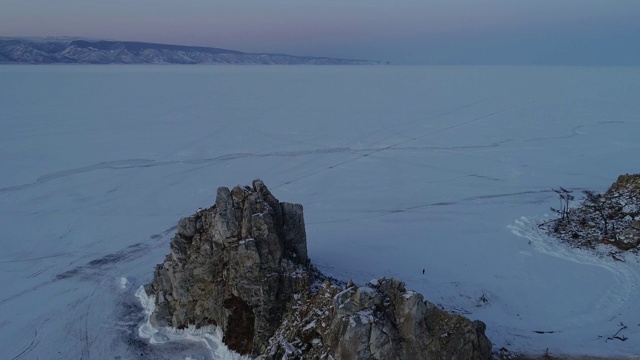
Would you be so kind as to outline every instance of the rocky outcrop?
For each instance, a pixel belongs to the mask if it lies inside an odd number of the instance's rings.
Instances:
[[[215,205],[180,220],[176,234],[171,241],[171,251],[162,264],[156,267],[153,283],[146,290],[156,295],[156,310],[149,319],[154,326],[168,325],[180,328],[193,324],[200,326],[212,324],[220,326],[225,334],[224,340],[231,349],[244,354],[257,354],[263,351],[280,323],[289,303],[294,295],[309,290],[311,281],[308,263],[302,206],[279,202],[260,181],[254,181],[253,187],[218,188]]]
[[[406,290],[403,283],[393,279],[381,279],[360,287],[352,283],[337,285],[326,281],[318,291],[307,299],[295,302],[295,311],[289,312],[277,334],[272,339],[268,350],[262,359],[377,359],[381,360],[404,359],[443,359],[472,360],[489,359],[491,355],[491,344],[484,334],[485,324],[479,321],[472,322],[461,316],[448,313],[427,301],[418,293]]]
[[[222,328],[225,342],[232,350],[266,359],[488,359],[491,355],[491,344],[484,334],[484,324],[445,312],[423,299],[421,295],[405,289],[404,284],[396,280],[384,279],[359,287],[352,283],[330,281],[312,267],[308,258],[302,205],[278,202],[261,181],[255,180],[251,187],[219,188],[215,205],[179,221],[176,235],[171,241],[171,251],[163,263],[156,267],[153,282],[146,286],[147,294],[155,296],[156,308],[150,319],[153,325],[183,328],[189,325],[216,325]]]
[[[619,260],[618,253],[627,251],[640,252],[640,174],[626,174],[620,176],[605,193],[598,193],[591,191],[584,191],[584,197],[576,207],[569,203],[574,199],[572,191],[562,188],[555,190],[559,195],[562,205],[560,209],[552,209],[559,217],[540,225],[551,235],[574,246],[597,250],[600,245],[605,245],[611,249],[610,253],[614,258]]]

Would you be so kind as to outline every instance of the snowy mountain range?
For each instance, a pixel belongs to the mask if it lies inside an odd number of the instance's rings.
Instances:
[[[217,48],[173,45],[138,42],[91,40],[72,38],[0,38],[0,63],[45,64],[65,63],[70,64],[233,64],[250,65],[254,64],[309,65],[380,65],[385,63],[376,61],[344,59],[321,57],[295,56],[282,54],[248,53],[237,51]]]

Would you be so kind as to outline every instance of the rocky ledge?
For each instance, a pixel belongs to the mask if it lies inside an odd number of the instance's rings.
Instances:
[[[171,241],[171,252],[155,270],[153,282],[145,287],[148,294],[155,297],[156,309],[149,319],[153,325],[177,327],[217,325],[225,332],[223,340],[231,350],[262,359],[490,359],[492,345],[484,334],[485,326],[481,321],[471,321],[461,316],[444,312],[415,292],[406,290],[402,282],[392,279],[379,279],[363,286],[328,279],[312,266],[308,257],[302,206],[278,201],[260,180],[255,180],[251,187],[219,188],[215,205],[179,221],[177,233]]]

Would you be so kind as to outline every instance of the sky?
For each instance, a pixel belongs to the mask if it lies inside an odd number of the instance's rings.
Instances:
[[[219,47],[249,52],[263,52],[390,61],[394,64],[609,65],[640,66],[640,0],[227,0],[0,0],[0,36],[69,36]]]

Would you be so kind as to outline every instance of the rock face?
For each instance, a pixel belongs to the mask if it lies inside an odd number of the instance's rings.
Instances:
[[[231,349],[244,354],[257,354],[263,351],[273,333],[280,324],[288,303],[296,293],[308,291],[311,278],[308,263],[302,206],[278,202],[261,181],[254,181],[253,187],[218,188],[215,205],[179,222],[177,233],[171,241],[171,251],[162,264],[156,267],[153,283],[147,290],[155,294],[157,308],[150,318],[153,325],[159,326],[170,325],[181,329],[192,323],[199,326],[211,324],[220,326],[225,334],[224,340]]]
[[[407,291],[401,281],[384,279],[360,288],[352,283],[331,282],[311,266],[308,256],[302,205],[278,202],[260,180],[255,180],[251,187],[219,188],[215,205],[179,221],[176,235],[171,241],[171,251],[163,263],[156,267],[153,283],[146,285],[147,294],[155,296],[156,309],[149,319],[153,325],[183,328],[189,325],[203,326],[213,324],[222,328],[225,342],[232,350],[265,359],[490,359],[491,344],[484,334],[484,324],[442,311],[415,292]]]
[[[491,344],[484,334],[485,324],[479,321],[472,322],[461,316],[448,313],[427,301],[418,293],[406,290],[403,283],[393,279],[381,279],[360,287],[350,282],[345,285],[337,285],[325,282],[317,292],[308,298],[295,302],[294,310],[288,314],[283,325],[272,339],[268,350],[263,359],[374,359],[382,360],[405,359],[437,359],[476,360],[491,358],[492,349]]]

